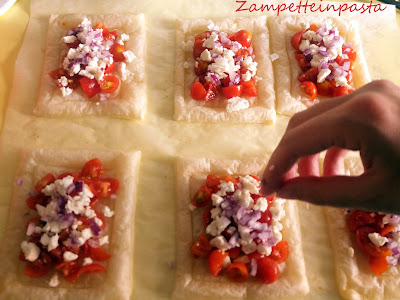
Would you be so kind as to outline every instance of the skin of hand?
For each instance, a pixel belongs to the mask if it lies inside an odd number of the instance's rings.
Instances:
[[[345,96],[329,99],[317,104],[302,112],[296,114],[292,117],[284,134],[263,173],[262,186],[261,192],[266,195],[276,193],[278,197],[303,200],[315,204],[400,214],[400,88],[388,80],[379,80],[372,82]],[[343,176],[343,161],[349,149],[359,152],[364,168],[364,173],[358,176]],[[323,176],[319,176],[319,152],[327,150],[323,166]]]

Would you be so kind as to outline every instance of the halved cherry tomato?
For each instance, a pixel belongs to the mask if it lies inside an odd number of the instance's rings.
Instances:
[[[259,253],[258,251],[255,251],[247,255],[250,261],[253,259],[257,260],[256,261],[262,257],[264,257],[264,255]]]
[[[311,81],[315,83],[317,82],[317,77],[319,72],[318,67],[314,67],[308,70],[304,73],[300,75],[299,74],[298,80],[301,82],[307,81]]]
[[[217,277],[223,268],[225,264],[225,260],[227,256],[228,258],[228,253],[220,250],[213,250],[209,256],[208,260],[209,268],[211,272],[211,274],[215,277]]]
[[[96,210],[94,210],[98,219],[100,219],[102,221],[102,225],[100,226],[99,226],[101,230],[104,230],[106,226],[106,221],[104,215]]]
[[[360,210],[356,210],[352,212],[348,218],[347,223],[348,227],[351,232],[354,232],[359,228],[363,226],[369,225],[373,225],[375,222],[375,218],[373,217],[368,213],[364,211]]]
[[[194,45],[193,48],[193,55],[194,59],[197,59],[206,48],[202,46],[204,42],[203,41],[202,39],[195,39]]]
[[[234,259],[239,257],[241,252],[241,248],[239,247],[236,247],[232,248],[228,250],[228,254],[231,259]]]
[[[212,247],[208,239],[205,235],[206,234],[200,234],[196,241],[195,242],[190,248],[190,250],[195,257],[202,257],[204,258],[208,257],[212,249]]]
[[[268,257],[262,257],[257,260],[257,272],[256,276],[262,283],[269,284],[277,280],[279,276],[279,270],[278,263],[272,259]]]
[[[239,42],[242,46],[247,48],[251,46],[252,40],[252,35],[249,31],[245,30],[241,30],[233,34],[233,40]]]
[[[27,263],[24,269],[24,274],[29,277],[34,278],[39,278],[44,276],[50,271],[51,267],[51,265],[49,266],[34,264],[31,262],[27,262]]]
[[[205,98],[207,94],[207,92],[203,85],[200,82],[196,81],[192,83],[191,90],[191,96],[194,100],[203,101],[204,101]]]
[[[348,88],[347,88],[343,86],[333,86],[332,89],[332,97],[337,97],[347,95],[349,94],[349,92]]]
[[[48,197],[47,197],[42,194],[38,194],[38,195],[30,197],[27,198],[26,203],[28,207],[34,210],[36,210],[36,204],[38,204],[42,206],[46,206],[48,203]]]
[[[92,192],[96,197],[101,198],[109,197],[111,195],[115,193],[119,185],[119,184],[118,180],[111,178],[97,178],[99,179],[94,179],[90,181],[89,186]]]
[[[209,207],[211,208],[206,209],[203,214],[202,217],[202,221],[205,228],[208,226],[211,221],[211,209],[213,208]]]
[[[317,89],[314,83],[310,81],[303,81],[299,86],[303,88],[304,88],[305,93],[310,96],[310,100],[314,101],[316,99],[317,93]]]
[[[199,60],[196,68],[195,66],[195,74],[198,76],[206,74],[209,63],[205,61],[201,60],[200,61]]]
[[[242,94],[243,94],[250,97],[256,97],[258,94],[256,87],[255,81],[252,77],[249,81],[241,82],[241,84],[243,87]]]
[[[305,59],[300,59],[299,61],[299,65],[302,71],[305,72],[309,69],[311,68],[311,63],[304,58]]]
[[[355,50],[352,48],[350,48],[350,52],[347,54],[349,59],[352,61],[355,61],[357,56],[356,50]]]
[[[238,179],[232,176],[228,175],[227,176],[223,176],[219,178],[221,179],[219,180],[227,182],[231,182],[235,185],[237,185],[238,181]]]
[[[371,256],[369,258],[369,265],[371,269],[376,275],[380,275],[386,271],[388,268],[389,270],[390,265],[387,263],[386,256],[375,257]]]
[[[123,54],[123,52],[127,51],[127,50],[124,45],[122,45],[118,43],[114,43],[110,48],[110,52],[113,56],[114,61],[116,62],[120,62],[125,61],[125,57]]]
[[[361,250],[368,255],[371,256],[377,257],[390,255],[391,251],[392,250],[390,250],[384,246],[377,246],[369,239],[368,234],[376,232],[374,228],[369,226],[364,226],[357,229],[356,232],[355,237],[356,235],[356,241]]]
[[[99,82],[100,86],[101,92],[106,93],[111,93],[117,90],[119,86],[119,79],[116,77],[112,75],[107,75],[103,77],[103,79]]]
[[[353,78],[353,74],[351,70],[349,70],[347,76],[346,77],[348,84],[351,84]]]
[[[326,80],[321,83],[318,83],[317,81],[316,85],[318,94],[322,96],[331,96],[332,94],[332,83],[330,81]]]
[[[306,31],[304,30],[302,30],[298,32],[291,38],[291,44],[295,50],[299,50],[299,46],[301,42],[303,33]]]
[[[300,59],[305,59],[305,57],[302,51],[298,50],[296,50],[295,53],[295,57],[297,61],[300,61]]]
[[[381,236],[385,236],[391,232],[395,230],[395,228],[391,225],[387,225],[381,230],[380,234]]]
[[[79,82],[82,88],[88,97],[88,98],[92,98],[93,97],[101,91],[100,85],[98,83],[96,79],[90,79],[86,77],[81,77],[79,80]]]
[[[204,87],[206,91],[206,95],[204,101],[211,101],[215,99],[217,97],[218,93],[217,86],[215,83],[209,82],[205,82],[204,85]]]
[[[98,158],[94,158],[85,163],[85,164],[82,168],[80,175],[85,178],[91,179],[94,178],[98,178],[102,176],[103,172],[103,167],[101,162]]]
[[[280,263],[285,262],[289,255],[289,247],[287,241],[281,240],[283,241],[278,242],[275,246],[272,247],[272,251],[269,257],[271,258],[279,264]]]
[[[117,30],[112,30],[114,31],[109,32],[111,31],[104,32],[103,30],[103,36],[104,40],[110,40],[112,41],[116,39],[118,35],[118,34]]]
[[[216,193],[219,190],[220,178],[212,174],[208,174],[206,180],[206,186],[210,189],[212,193]]]
[[[110,65],[107,65],[105,70],[104,72],[105,74],[112,73],[115,69],[115,61],[112,61],[114,62]]]
[[[42,189],[48,185],[49,184],[53,183],[56,179],[54,175],[50,173],[48,173],[35,185],[35,190],[37,193],[41,193]]]
[[[56,79],[60,79],[61,77],[66,75],[65,70],[62,68],[58,68],[60,69],[56,69],[52,71],[51,71],[48,73],[51,78]]]
[[[202,207],[208,204],[211,200],[211,192],[209,188],[207,186],[203,185],[204,186],[201,186],[192,199],[192,204],[197,207]]]
[[[86,245],[88,246],[89,257],[93,259],[95,261],[105,261],[107,260],[112,256],[100,247],[94,248],[96,247],[91,247],[90,245]]]
[[[246,282],[249,276],[248,270],[245,264],[241,262],[232,262],[227,268],[225,272],[226,276],[232,281],[237,282]]]
[[[76,275],[76,278],[74,278],[74,281],[80,277],[83,273],[87,273],[102,272],[106,272],[106,268],[101,265],[97,264],[91,264],[83,266],[79,269]]]
[[[66,280],[70,282],[73,282],[77,279],[73,277],[75,277],[80,267],[79,266],[76,262],[72,261],[63,261],[63,262],[55,266],[56,269]]]

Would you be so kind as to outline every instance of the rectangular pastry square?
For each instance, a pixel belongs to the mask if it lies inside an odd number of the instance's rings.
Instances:
[[[370,269],[368,255],[362,252],[356,241],[355,234],[348,229],[348,215],[345,209],[329,207],[325,207],[325,213],[327,218],[330,240],[333,251],[337,285],[341,296],[345,299],[397,299],[398,295],[400,280],[399,266],[392,266],[382,274],[378,276]],[[345,170],[347,175],[356,176],[360,175],[363,171],[362,161],[355,157],[348,157],[345,161]]]
[[[75,14],[73,15],[51,15],[49,22],[46,47],[44,55],[38,96],[36,105],[34,109],[34,115],[50,117],[101,115],[132,119],[143,119],[146,111],[145,55],[146,40],[145,35],[145,20],[143,14],[131,15],[85,15]],[[112,74],[120,80],[119,88],[111,94],[103,94],[110,99],[106,100],[99,93],[90,100],[80,86],[74,90],[71,94],[63,96],[62,92],[54,79],[49,76],[49,72],[60,68],[65,55],[68,51],[68,47],[62,40],[69,30],[76,28],[86,17],[94,27],[100,21],[110,32],[116,29],[118,33],[117,42],[122,33],[129,35],[129,39],[123,41],[125,48],[134,54],[131,62],[126,61],[125,68],[119,62]]]
[[[308,293],[309,289],[305,268],[301,243],[301,235],[296,203],[292,201],[286,201],[284,205],[285,216],[281,222],[283,228],[281,232],[284,240],[289,243],[289,256],[279,278],[271,284],[263,284],[254,278],[250,278],[245,282],[237,283],[231,281],[223,274],[216,278],[212,276],[208,267],[207,259],[194,257],[190,250],[198,235],[205,229],[202,220],[203,211],[191,207],[192,199],[198,188],[205,182],[207,175],[212,174],[218,176],[245,176],[250,174],[257,175],[261,174],[268,158],[260,158],[241,160],[218,160],[203,158],[179,158],[176,163],[176,274],[174,296],[180,299],[204,299],[210,297],[225,297],[231,299],[255,298],[260,299],[276,299],[282,297],[299,297]]]
[[[268,25],[271,37],[271,53],[277,57],[273,62],[276,85],[276,99],[277,97],[276,109],[277,113],[291,116],[297,112],[304,110],[312,104],[308,96],[299,85],[298,77],[302,73],[298,62],[295,57],[295,50],[291,43],[291,37],[301,30],[306,28],[311,24],[320,25],[327,22],[331,22],[332,26],[336,27],[348,43],[353,43],[352,47],[357,53],[357,57],[354,63],[353,78],[354,87],[358,88],[371,81],[363,51],[359,31],[359,27],[358,22],[336,17],[328,17],[324,16],[298,16],[278,17],[270,18]],[[318,95],[315,102],[323,101],[326,97]]]
[[[129,299],[132,292],[133,268],[134,233],[133,223],[136,204],[136,193],[141,152],[120,152],[76,151],[41,149],[24,149],[19,168],[16,174],[16,182],[10,204],[8,221],[0,254],[2,263],[0,267],[0,299],[108,299],[112,298]],[[53,287],[49,286],[55,273],[55,269],[50,270],[47,274],[39,278],[31,278],[23,274],[27,262],[20,261],[19,257],[22,242],[27,238],[26,224],[39,214],[27,206],[27,200],[35,189],[35,184],[48,173],[53,173],[56,177],[66,172],[79,172],[85,163],[94,158],[98,158],[102,162],[104,174],[103,178],[113,178],[118,180],[120,184],[115,194],[95,204],[94,208],[102,212],[103,206],[108,206],[115,215],[107,215],[104,211],[105,232],[108,236],[108,243],[102,245],[111,256],[108,260],[98,262],[106,268],[106,273],[100,272],[82,275],[75,283],[69,283],[58,273],[59,284]]]
[[[177,21],[176,42],[176,63],[175,86],[175,119],[179,121],[200,122],[222,122],[245,123],[266,123],[270,124],[274,123],[276,118],[275,107],[275,96],[272,66],[270,57],[269,42],[269,33],[266,24],[266,16],[257,16],[259,17],[247,18],[205,19],[181,20]],[[195,70],[195,60],[193,56],[193,49],[195,36],[208,30],[208,26],[217,26],[220,32],[224,32],[230,34],[242,30],[248,30],[252,35],[252,48],[254,49],[255,61],[257,64],[256,79],[258,79],[256,86],[258,95],[255,97],[239,96],[249,102],[248,108],[227,112],[227,100],[219,94],[215,100],[206,102],[194,100],[191,96],[191,86],[196,77]]]

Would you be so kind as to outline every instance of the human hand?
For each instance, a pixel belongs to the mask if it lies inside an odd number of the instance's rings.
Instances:
[[[381,80],[372,82],[348,95],[327,100],[293,116],[288,125],[287,129],[264,171],[261,192],[266,195],[276,192],[279,197],[290,199],[300,199],[316,204],[370,210],[400,214],[400,88],[387,80]],[[364,173],[359,176],[342,176],[343,160],[348,150],[358,150],[364,167]],[[323,176],[319,178],[319,152],[328,149],[324,162]],[[300,174],[296,178],[297,169]]]

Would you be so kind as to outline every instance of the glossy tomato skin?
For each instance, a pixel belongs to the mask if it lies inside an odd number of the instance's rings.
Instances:
[[[375,257],[371,256],[369,258],[369,265],[371,270],[377,275],[382,275],[385,271],[389,269],[390,265],[387,263],[386,256]]]
[[[300,87],[304,88],[305,93],[308,95],[309,95],[311,101],[314,101],[316,99],[317,93],[317,89],[314,83],[310,81],[305,81],[300,84]]]
[[[317,81],[316,85],[318,94],[322,96],[332,96],[332,84],[330,81],[326,80],[321,83],[318,83]]]
[[[99,82],[100,86],[101,92],[106,93],[111,93],[115,92],[118,88],[120,83],[118,78],[112,75],[107,75],[103,77],[103,79]]]
[[[303,33],[306,31],[304,30],[302,30],[298,32],[291,38],[291,44],[295,50],[299,50],[299,46],[301,42]]]
[[[333,86],[332,91],[332,97],[337,97],[347,95],[349,94],[349,90],[346,87],[342,86]]]
[[[211,200],[211,192],[209,188],[205,185],[203,186],[201,186],[192,199],[192,205],[196,206],[197,207],[202,207],[207,205]]]
[[[56,180],[55,176],[51,173],[47,173],[35,186],[35,190],[37,193],[41,193],[42,189],[47,186],[47,185],[52,183]]]
[[[368,213],[364,211],[360,210],[354,210],[349,216],[347,222],[348,227],[351,232],[356,232],[357,229],[363,226],[376,224],[375,223],[375,218],[373,217]]]
[[[359,227],[356,231],[356,241],[360,249],[365,253],[370,256],[377,257],[386,256],[390,254],[392,250],[390,250],[384,246],[378,246],[376,245],[370,240],[368,235],[376,232],[375,228],[374,228],[370,226],[361,226],[363,227]]]
[[[228,99],[235,97],[239,97],[241,95],[242,91],[242,85],[238,84],[240,85],[234,85],[226,87],[222,87],[222,92],[224,96]]]
[[[299,76],[298,79],[301,82],[307,81],[311,81],[315,83],[317,82],[317,76],[319,72],[318,67],[314,67],[308,70],[304,73]]]
[[[241,82],[241,84],[243,87],[242,94],[243,94],[250,97],[256,97],[258,94],[256,87],[256,84],[253,78],[248,81]]]
[[[211,82],[205,82],[204,85],[204,87],[206,91],[206,95],[204,101],[208,102],[209,101],[215,100],[218,94],[218,89],[217,85]]]
[[[248,48],[251,46],[252,40],[252,35],[249,31],[245,30],[240,30],[233,35],[233,40],[238,42],[244,47]]]
[[[103,167],[101,162],[98,158],[94,158],[85,163],[85,164],[82,168],[80,175],[81,176],[89,179],[98,178],[102,176],[103,172]]]
[[[88,98],[92,98],[96,95],[101,92],[101,88],[96,79],[90,79],[86,77],[81,77],[79,80],[79,82],[82,88],[88,97]]]
[[[209,256],[208,260],[209,268],[211,272],[211,274],[215,277],[217,277],[223,268],[225,264],[225,260],[227,256],[228,258],[228,253],[220,250],[213,250]]]
[[[207,94],[207,92],[204,87],[199,81],[196,81],[192,84],[191,89],[191,96],[194,100],[203,101],[204,101],[205,98]]]
[[[114,61],[117,62],[121,62],[125,61],[125,57],[123,54],[123,52],[127,51],[127,50],[124,45],[122,45],[118,43],[114,43],[111,47],[109,51],[113,56]]]
[[[283,262],[288,258],[289,254],[289,247],[287,241],[281,240],[283,241],[278,242],[276,245],[272,247],[272,251],[269,257],[271,258],[279,264]]]
[[[257,279],[263,283],[268,284],[272,283],[278,279],[280,273],[279,270],[278,263],[272,259],[268,257],[262,257],[257,260],[257,273],[256,275]]]
[[[192,245],[190,249],[192,253],[195,257],[200,257],[204,258],[208,257],[211,252],[212,248],[212,247],[208,239],[205,235],[206,234],[200,234],[198,238],[193,245]]]
[[[246,282],[249,276],[248,270],[245,264],[241,262],[232,262],[227,268],[225,272],[225,273],[228,278],[229,279],[234,282]]]
[[[212,174],[209,174],[206,179],[206,186],[210,189],[212,193],[216,193],[219,189],[219,185],[221,180],[220,179],[220,178]]]

